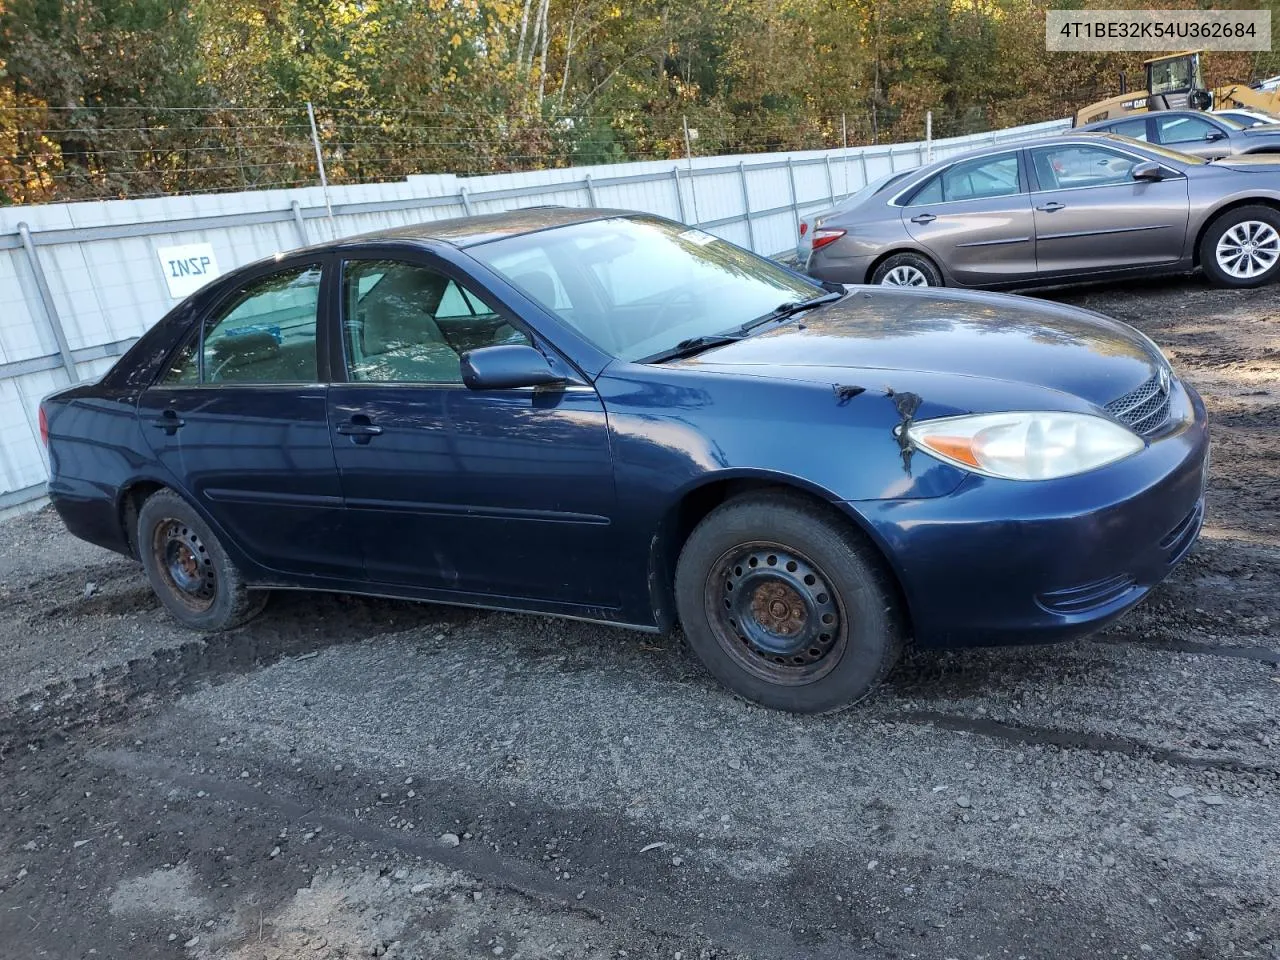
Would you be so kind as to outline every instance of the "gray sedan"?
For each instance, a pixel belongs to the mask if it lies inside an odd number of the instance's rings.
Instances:
[[[1223,286],[1252,288],[1280,275],[1280,156],[1242,156],[1214,162],[1115,135],[1077,134],[977,150],[874,183],[833,209],[802,221],[798,263],[816,278],[846,283],[988,287],[1045,285],[1135,275],[1187,272],[1201,266],[1212,281]]]
[[[1215,114],[1192,110],[1170,110],[1151,112],[1117,120],[1102,121],[1077,128],[1071,133],[1088,132],[1114,133],[1140,141],[1158,144],[1208,159],[1247,154],[1280,152],[1280,124],[1252,125],[1225,114]]]

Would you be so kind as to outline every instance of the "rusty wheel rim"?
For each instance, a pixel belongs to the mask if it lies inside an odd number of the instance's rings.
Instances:
[[[180,520],[168,519],[156,525],[152,541],[153,557],[161,576],[173,597],[195,612],[204,612],[211,608],[217,596],[217,579],[213,561],[199,535],[189,526]]]
[[[795,549],[767,541],[740,545],[722,555],[709,573],[705,588],[705,608],[718,643],[737,663],[752,674],[773,683],[796,685],[814,682],[829,673],[838,662],[847,642],[846,620],[839,595],[831,588],[830,580],[816,564]]]

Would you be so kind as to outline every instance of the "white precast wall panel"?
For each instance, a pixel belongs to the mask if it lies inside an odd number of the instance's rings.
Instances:
[[[222,272],[309,243],[470,213],[480,214],[544,204],[636,209],[698,225],[722,238],[771,256],[796,245],[796,215],[820,210],[878,177],[925,162],[925,143],[873,147],[613,164],[460,178],[449,174],[416,175],[397,182],[329,187],[332,221],[327,214],[325,191],[319,187],[51,205],[0,209],[0,510],[41,496],[48,469],[38,437],[37,408],[40,398],[70,382],[52,325],[19,233],[19,223],[29,229],[79,381],[100,377],[126,347],[174,306],[157,253],[162,247],[210,243]],[[935,160],[983,144],[1055,133],[1068,126],[1062,121],[933,142]]]
[[[37,305],[39,300],[31,270],[21,251],[0,255],[0,364],[6,364],[46,355],[57,350],[56,342],[51,331]]]

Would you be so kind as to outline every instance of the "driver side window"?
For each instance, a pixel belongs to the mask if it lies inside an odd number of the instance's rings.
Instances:
[[[1203,141],[1212,133],[1217,133],[1219,128],[1209,121],[1196,117],[1179,116],[1163,117],[1157,115],[1156,120],[1157,139],[1163,144],[1176,144]]]
[[[349,379],[355,381],[462,384],[460,356],[471,349],[504,344],[531,344],[528,336],[511,325],[476,294],[443,273],[424,266],[389,260],[349,261],[343,266],[343,335]]]
[[[1133,157],[1101,146],[1073,144],[1060,146],[1035,148],[1031,151],[1032,161],[1041,190],[1069,189],[1079,187],[1115,185],[1132,182],[1131,171],[1136,162]]]

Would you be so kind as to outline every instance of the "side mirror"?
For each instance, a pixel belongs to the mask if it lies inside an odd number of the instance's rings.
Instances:
[[[1131,176],[1136,181],[1159,181],[1164,179],[1164,172],[1159,163],[1149,161],[1136,164],[1131,170]]]
[[[464,384],[471,390],[507,389],[563,383],[565,378],[552,370],[547,360],[538,350],[526,345],[499,345],[470,350],[461,355],[461,371]]]
[[[1204,139],[1207,142],[1215,142],[1227,139],[1227,134],[1217,129],[1206,132]]]

